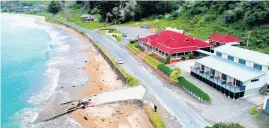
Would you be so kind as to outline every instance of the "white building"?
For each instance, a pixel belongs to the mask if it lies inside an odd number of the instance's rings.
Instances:
[[[267,97],[265,97],[263,107],[264,110],[269,113],[269,96]]]
[[[249,50],[233,46],[228,45],[224,45],[218,47],[214,49],[214,55],[213,55],[197,60],[193,68],[192,66],[191,75],[197,78],[211,86],[215,88],[226,95],[236,99],[240,97],[247,96],[259,93],[260,89],[267,84],[269,84],[269,55]]]

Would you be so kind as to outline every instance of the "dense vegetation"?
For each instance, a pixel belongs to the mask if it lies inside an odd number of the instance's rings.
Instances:
[[[85,12],[95,15],[98,15],[101,22],[120,23],[125,23],[128,25],[138,26],[140,23],[145,22],[149,23],[156,29],[161,29],[165,27],[175,27],[179,29],[183,29],[186,33],[202,39],[207,39],[208,35],[215,33],[228,33],[228,34],[240,37],[244,42],[243,47],[255,50],[269,54],[269,1],[195,1],[190,2],[188,1],[117,1],[113,2],[105,1],[77,1],[75,5],[71,6],[73,10],[79,8]]]
[[[192,93],[196,96],[200,97],[201,99],[201,100],[209,102],[210,100],[210,99],[209,95],[193,84],[187,80],[183,77],[180,77],[177,84],[180,86],[181,86],[186,89]]]
[[[215,124],[211,127],[205,127],[208,128],[244,128],[244,126],[243,126],[238,123],[217,123]]]

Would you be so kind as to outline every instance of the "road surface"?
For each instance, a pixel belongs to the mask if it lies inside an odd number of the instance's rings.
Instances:
[[[210,124],[206,122],[203,118],[192,110],[173,92],[166,87],[165,87],[164,83],[153,74],[152,75],[151,70],[146,67],[142,64],[141,63],[138,58],[136,58],[129,53],[124,47],[124,46],[117,43],[113,40],[112,39],[100,34],[93,30],[90,30],[72,23],[65,21],[61,21],[68,25],[72,26],[80,30],[86,31],[86,35],[93,39],[103,47],[105,48],[108,53],[116,59],[122,59],[124,63],[124,64],[121,65],[127,72],[137,77],[148,89],[157,99],[165,108],[168,112],[176,118],[184,128],[203,128],[210,125]]]

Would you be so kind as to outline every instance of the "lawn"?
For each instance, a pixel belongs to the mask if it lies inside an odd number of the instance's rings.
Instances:
[[[165,125],[159,114],[156,112],[154,112],[154,111],[150,106],[146,105],[145,104],[144,109],[145,111],[148,116],[148,117],[154,126],[156,128],[165,128]]]
[[[135,46],[138,44],[136,43],[131,43],[133,44],[130,43],[126,45],[128,46],[127,47],[135,54],[139,54],[140,52]]]
[[[149,56],[145,56],[144,59],[146,61],[152,65],[153,67],[158,68],[159,65],[161,64],[163,63],[161,63],[157,60]]]
[[[81,21],[80,17],[73,17],[75,18],[71,18],[67,21],[73,22],[81,26],[85,27],[89,29],[94,29],[103,27],[106,25],[103,23],[101,23],[97,21],[85,22]]]
[[[114,36],[113,36],[116,40],[117,42],[121,42],[122,40],[122,38],[120,36],[116,35]]]

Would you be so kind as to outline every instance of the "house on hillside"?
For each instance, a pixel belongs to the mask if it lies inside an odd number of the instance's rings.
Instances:
[[[237,99],[237,98],[251,95],[259,93],[261,89],[267,86],[269,83],[269,55],[249,50],[229,45],[224,45],[218,47],[214,49],[214,55],[213,55],[196,60],[195,66],[191,68],[191,75],[202,81],[207,84],[216,89],[222,93],[232,98]]]
[[[86,14],[81,16],[81,20],[85,22],[94,21],[95,19],[96,18],[92,15]]]
[[[175,61],[180,60],[183,55],[186,55],[191,52],[196,52],[196,50],[203,49],[209,51],[209,50],[211,46],[210,44],[203,41],[187,35],[183,34],[183,31],[180,31],[172,29],[166,29],[168,30],[161,31],[153,35],[148,36],[144,38],[138,38],[139,44],[140,46],[144,47],[146,52],[150,54],[152,54],[161,58],[165,60],[170,59],[170,63]]]
[[[209,43],[212,44],[213,47],[216,47],[222,45],[238,45],[242,43],[242,40],[240,38],[226,34],[221,34],[215,33],[217,34],[213,34],[209,35],[208,40],[209,38]]]

